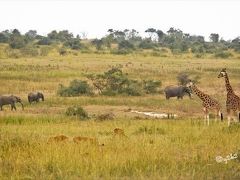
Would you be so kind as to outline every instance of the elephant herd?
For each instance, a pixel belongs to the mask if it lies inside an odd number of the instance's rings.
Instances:
[[[191,90],[185,86],[167,86],[164,90],[166,97],[166,99],[168,99],[172,97],[177,97],[177,99],[183,99],[183,96],[187,94],[189,97],[190,99],[191,97]],[[0,96],[0,109],[2,112],[4,104],[5,105],[11,105],[11,110],[16,110],[16,108],[15,103],[19,103],[22,105],[22,109],[24,109],[24,107],[21,98],[13,95],[10,96]],[[39,102],[40,98],[43,102],[44,100],[44,95],[40,92],[32,92],[28,94],[28,101],[31,105],[34,102]]]
[[[20,103],[22,105],[22,109],[24,109],[24,108],[21,98],[17,96],[12,95],[10,96],[0,96],[0,108],[1,112],[3,110],[3,106],[6,105],[11,105],[11,110],[16,110],[15,102],[16,103]],[[32,92],[28,94],[28,101],[31,105],[34,102],[38,103],[40,98],[43,102],[44,100],[44,95],[42,93],[38,92],[34,93]]]

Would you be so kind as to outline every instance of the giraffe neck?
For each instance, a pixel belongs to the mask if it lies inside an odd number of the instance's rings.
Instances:
[[[229,79],[227,73],[226,73],[224,77],[225,77],[225,84],[227,92],[228,93],[233,93],[233,90],[230,84]]]
[[[203,101],[205,100],[205,98],[207,95],[201,91],[194,85],[192,85],[191,88],[196,95]]]

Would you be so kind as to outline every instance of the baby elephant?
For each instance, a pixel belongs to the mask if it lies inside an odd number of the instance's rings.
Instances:
[[[20,103],[22,105],[22,109],[24,109],[24,107],[20,98],[16,96],[12,95],[10,96],[0,96],[0,106],[1,110],[3,110],[2,106],[5,105],[11,105],[11,110],[14,110],[12,109],[16,110],[15,102],[16,103]]]
[[[34,101],[37,102],[39,102],[39,99],[43,99],[41,100],[44,101],[44,95],[42,93],[38,92],[34,93],[32,92],[28,94],[28,100],[30,104]]]

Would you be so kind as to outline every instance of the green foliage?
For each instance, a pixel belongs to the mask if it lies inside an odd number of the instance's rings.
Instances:
[[[158,93],[160,92],[159,89],[160,88],[162,84],[161,81],[148,80],[144,80],[143,83],[144,88],[143,86],[143,88],[145,92],[145,93],[150,94]]]
[[[90,119],[89,118],[87,111],[86,111],[80,106],[70,106],[72,107],[68,107],[65,113],[67,116],[75,116],[82,120]]]
[[[37,48],[33,46],[29,45],[30,46],[26,46],[22,48],[21,47],[21,52],[23,56],[27,56],[34,57],[39,55],[39,52]]]
[[[234,56],[232,55],[233,54],[227,51],[223,51],[219,52],[216,52],[214,56],[217,58],[225,58],[223,59],[228,58]]]
[[[64,43],[64,46],[68,47],[74,50],[78,50],[81,49],[81,44],[79,39],[71,39],[67,41]]]
[[[139,48],[146,49],[151,49],[155,47],[156,47],[156,43],[155,45],[150,39],[148,39],[141,41],[141,43],[139,44]]]
[[[126,74],[124,74],[121,68],[121,66],[114,66],[103,74],[93,75],[87,75],[87,76],[92,82],[92,83],[96,89],[100,92],[100,94],[113,96],[114,95],[121,94],[125,94],[131,96],[136,96],[141,95],[141,86],[139,82],[138,81],[129,79]]]
[[[18,49],[23,48],[26,44],[25,40],[23,39],[25,38],[20,35],[18,35],[14,36],[14,35],[10,37],[9,43],[10,47],[14,49]]]
[[[132,49],[130,50],[134,49],[134,45],[128,41],[126,40],[124,40],[120,42],[118,46],[118,49],[122,50],[123,49]]]
[[[147,80],[141,82],[137,80],[129,79],[127,75],[128,74],[123,73],[123,72],[121,68],[123,67],[119,65],[120,66],[114,66],[103,74],[93,75],[94,74],[87,75],[87,78],[91,80],[94,87],[98,90],[100,94],[111,96],[117,95],[120,94],[131,96],[139,96],[143,94],[144,93],[150,94],[157,93],[159,92],[159,88],[161,85],[161,81]]]
[[[120,55],[125,55],[133,52],[131,51],[133,50],[127,49],[114,49],[116,50],[112,50],[111,53],[111,54]]]
[[[50,45],[52,43],[51,39],[47,37],[44,37],[40,39],[37,43],[39,45]]]
[[[60,84],[58,89],[57,94],[61,96],[68,96],[66,97],[74,96],[87,95],[91,95],[93,94],[92,89],[86,81],[78,80],[74,79],[76,80],[71,81],[69,87],[65,87],[61,84]]]

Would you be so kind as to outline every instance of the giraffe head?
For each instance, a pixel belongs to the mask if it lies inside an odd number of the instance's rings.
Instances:
[[[223,68],[220,72],[218,76],[218,78],[224,77],[226,74],[226,68]]]
[[[193,84],[192,80],[188,80],[190,81],[186,84],[186,87],[191,88]]]

